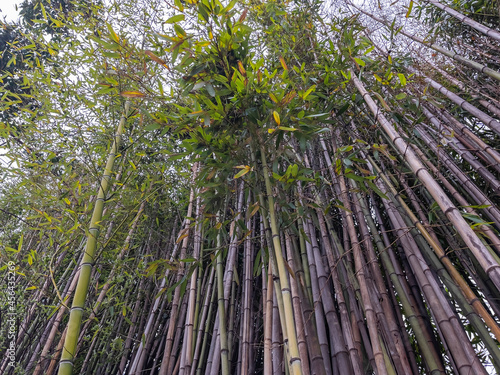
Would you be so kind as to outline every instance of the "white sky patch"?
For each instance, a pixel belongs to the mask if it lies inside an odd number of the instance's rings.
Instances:
[[[17,20],[19,11],[15,8],[21,3],[21,0],[2,0],[0,7],[0,19],[4,19],[7,21],[13,21]]]

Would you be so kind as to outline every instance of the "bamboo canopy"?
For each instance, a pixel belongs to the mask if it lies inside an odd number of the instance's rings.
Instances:
[[[29,50],[33,53],[3,66],[3,93],[8,119],[0,123],[6,161],[0,169],[5,182],[0,189],[0,277],[3,287],[0,332],[0,374],[241,375],[487,374],[500,373],[500,55],[499,12],[486,1],[473,10],[466,1],[359,2],[174,0],[170,5],[151,0],[107,5],[82,2],[63,11],[41,3],[30,41],[15,51]],[[24,73],[22,93],[10,84]],[[7,42],[5,51],[21,42]],[[4,70],[14,64],[18,72]]]

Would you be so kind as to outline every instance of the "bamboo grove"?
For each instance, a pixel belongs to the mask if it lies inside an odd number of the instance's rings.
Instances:
[[[3,181],[0,196],[1,322],[0,331],[0,374],[188,374],[192,375],[303,374],[487,374],[500,373],[500,2],[428,1],[365,2],[176,0],[151,2],[65,3],[49,9],[51,2],[38,2],[37,29],[4,47],[13,53],[1,79],[23,80],[22,92],[3,86],[2,108],[8,115],[0,125]]]

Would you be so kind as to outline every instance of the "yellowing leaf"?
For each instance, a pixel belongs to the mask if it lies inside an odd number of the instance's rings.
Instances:
[[[159,64],[169,69],[165,61],[157,56],[152,52],[146,49],[145,54],[148,56],[154,61]]]
[[[279,126],[280,124],[280,118],[279,114],[275,111],[273,111],[273,115],[274,119]]]
[[[404,74],[398,73],[398,77],[402,86],[405,86],[407,83],[406,76],[405,78]]]
[[[216,169],[214,169],[207,175],[206,180],[209,180],[213,178],[216,172]]]
[[[178,24],[174,24],[174,30],[179,38],[183,38],[187,35],[183,28],[179,25]]]
[[[125,91],[120,93],[121,96],[129,98],[139,97],[143,97],[146,95],[142,93],[137,91]]]
[[[296,92],[295,91],[291,91],[282,99],[281,104],[282,105],[286,105],[296,96]]]
[[[268,129],[268,133],[271,134],[275,132],[277,130],[275,129]]]
[[[114,42],[119,43],[119,38],[115,31],[112,29],[111,25],[107,24],[108,30],[110,34],[111,38]]]
[[[282,66],[284,70],[288,71],[288,68],[283,57],[280,57],[280,61]]]
[[[234,180],[235,179],[239,178],[246,174],[251,170],[250,166],[243,166],[243,167],[240,172],[239,172],[234,176]],[[240,166],[236,168],[241,168],[241,166]]]
[[[254,207],[249,216],[250,218],[254,216],[256,214],[260,207],[259,203],[258,202],[254,204]]]
[[[269,93],[269,96],[273,102],[278,103],[278,101],[276,97],[273,93]]]
[[[32,286],[25,289],[26,290],[33,290],[37,289],[37,286]]]
[[[190,234],[187,233],[185,234],[184,234],[178,238],[176,242],[177,244],[179,243]]]
[[[238,68],[240,72],[243,76],[246,76],[246,72],[243,65],[241,61],[238,61]]]

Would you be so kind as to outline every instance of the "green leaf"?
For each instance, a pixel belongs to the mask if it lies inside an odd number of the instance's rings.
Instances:
[[[363,177],[356,175],[352,173],[349,173],[345,174],[345,177],[352,179],[359,182],[364,182],[365,179]]]
[[[379,100],[382,105],[387,111],[391,111],[390,107],[389,107],[385,101],[379,93],[373,91],[373,93]]]
[[[378,195],[382,198],[387,200],[389,199],[374,183],[368,180],[367,183],[370,188]]]
[[[172,17],[165,21],[165,23],[169,23],[170,24],[182,21],[185,19],[185,15],[184,14],[180,14]]]
[[[396,98],[397,100],[401,100],[405,98],[406,98],[407,94],[405,93],[401,93],[397,95],[396,94]]]
[[[23,235],[21,235],[18,246],[18,252],[20,252],[22,248],[23,240]]]
[[[107,27],[110,34],[111,38],[115,43],[119,43],[119,38],[115,31],[113,29],[110,24],[107,24]]]
[[[153,131],[158,129],[162,126],[160,124],[156,123],[152,123],[150,124],[143,129],[146,131]]]
[[[288,131],[292,131],[292,132],[297,130],[299,129],[289,127],[279,126],[278,129],[281,130]]]
[[[216,94],[214,88],[211,83],[206,83],[205,87],[208,93],[213,97],[215,97]]]
[[[316,85],[312,85],[304,94],[303,97],[304,101],[306,99],[308,95],[316,89]]]
[[[410,0],[410,1],[409,5],[408,10],[405,17],[408,18],[410,16],[413,6],[413,0]]]
[[[406,77],[402,73],[398,73],[398,77],[402,86],[405,86],[407,83]]]
[[[183,38],[186,37],[187,34],[186,33],[183,29],[182,27],[177,24],[174,24],[174,29],[176,33],[178,36]]]
[[[364,67],[366,64],[362,59],[358,58],[354,58],[354,59],[359,66]]]

